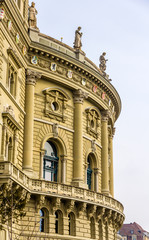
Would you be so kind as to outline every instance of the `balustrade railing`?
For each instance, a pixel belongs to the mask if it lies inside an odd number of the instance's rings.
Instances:
[[[32,193],[38,194],[40,193],[51,196],[55,195],[60,197],[67,198],[71,197],[73,199],[80,201],[82,200],[90,203],[99,204],[102,206],[105,206],[111,208],[118,211],[122,213],[123,211],[123,206],[120,202],[116,200],[111,197],[103,195],[103,194],[80,188],[59,183],[46,181],[47,180],[33,179],[29,178],[28,176],[11,163],[9,162],[1,162],[0,165],[0,179],[6,179],[10,178],[17,182],[17,183],[22,185],[25,188]]]

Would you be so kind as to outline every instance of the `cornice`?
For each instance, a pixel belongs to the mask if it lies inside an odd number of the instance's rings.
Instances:
[[[121,109],[121,101],[118,93],[112,84],[102,76],[101,76],[100,72],[75,58],[71,57],[66,54],[59,51],[50,47],[43,46],[42,44],[38,43],[32,42],[30,46],[29,54],[38,56],[40,58],[45,61],[52,61],[56,62],[56,63],[71,69],[74,72],[81,75],[81,76],[86,78],[90,81],[95,85],[96,85],[104,91],[109,97],[112,101],[115,107],[116,113],[116,119],[117,119],[120,113]],[[36,68],[39,67],[40,66],[36,66]],[[43,70],[43,74],[44,76],[44,72]]]

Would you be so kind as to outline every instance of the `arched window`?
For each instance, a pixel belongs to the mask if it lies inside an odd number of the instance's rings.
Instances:
[[[49,231],[48,226],[49,218],[48,214],[48,210],[44,208],[43,208],[41,209],[40,210],[40,232],[44,232],[48,233]]]
[[[90,226],[91,238],[94,239],[95,239],[95,222],[93,216],[90,220]]]
[[[60,234],[64,233],[63,232],[63,217],[62,212],[58,210],[58,211],[55,212],[55,233]]]
[[[88,156],[87,162],[88,166],[87,171],[87,184],[89,189],[91,190],[92,182],[92,175],[91,162],[90,156]]]
[[[51,181],[53,181],[57,182],[58,168],[58,163],[57,150],[55,146],[52,142],[48,141],[45,144],[45,151],[43,167],[43,175],[44,179]]]
[[[75,221],[75,216],[73,212],[71,212],[71,214],[70,212],[68,216],[69,224],[69,235],[75,236],[76,232]]]

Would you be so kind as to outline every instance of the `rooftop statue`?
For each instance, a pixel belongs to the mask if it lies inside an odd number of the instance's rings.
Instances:
[[[104,72],[105,74],[106,68],[106,61],[109,61],[106,59],[105,58],[106,53],[104,52],[103,52],[99,59],[100,63],[99,67],[103,74]]]
[[[29,5],[29,16],[28,17],[29,27],[34,29],[38,29],[37,26],[37,20],[36,16],[38,12],[37,11],[35,7],[35,3],[33,2],[32,2],[30,7]]]
[[[81,50],[82,45],[81,38],[83,34],[83,33],[80,32],[81,28],[82,27],[77,27],[79,28],[75,31],[75,35],[74,46],[75,49]]]
[[[99,59],[100,63],[99,67],[102,73],[103,77],[104,77],[108,80],[111,81],[113,80],[109,79],[109,75],[105,73],[107,72],[105,72],[106,70],[106,62],[109,60],[105,59],[105,57],[106,53],[104,52],[103,52]]]

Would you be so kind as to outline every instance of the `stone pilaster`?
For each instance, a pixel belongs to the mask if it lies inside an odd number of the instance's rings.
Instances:
[[[114,177],[113,170],[113,137],[115,133],[115,128],[113,128],[113,132],[112,133],[109,137],[109,147],[110,153],[109,151],[110,155],[110,165],[109,174],[110,176],[109,175],[110,179],[110,193],[113,198],[114,196],[114,179],[113,175]]]
[[[74,107],[75,105],[74,114],[74,172],[73,181],[74,185],[79,186],[83,186],[83,135],[83,123],[82,119],[83,115],[82,112],[83,102],[86,97],[87,99],[87,94],[80,89],[76,90],[75,90],[73,94],[74,100]]]
[[[105,194],[109,195],[109,176],[108,159],[108,120],[109,116],[108,111],[103,111],[102,114],[102,119],[101,136],[102,149],[101,154],[102,176],[102,193]]]
[[[26,94],[25,96],[26,100],[25,111],[26,113],[25,118],[25,122],[24,141],[24,156],[23,165],[23,169],[29,172],[32,171],[32,167],[33,149],[33,134],[34,108],[34,90],[36,83],[37,79],[39,79],[41,78],[41,74],[38,74],[40,73],[28,69],[26,73]]]
[[[15,166],[17,163],[17,154],[18,140],[18,130],[16,130],[14,136],[14,146],[13,159]]]

